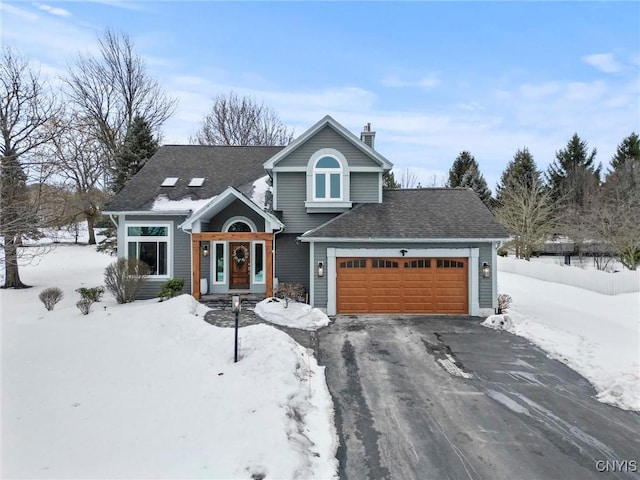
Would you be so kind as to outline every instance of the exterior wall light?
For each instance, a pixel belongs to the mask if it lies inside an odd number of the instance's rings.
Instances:
[[[205,257],[208,257],[209,255],[209,247],[206,243],[203,247],[202,251],[202,255]]]
[[[324,275],[324,264],[321,260],[319,263],[318,261],[318,277],[323,277]]]
[[[489,264],[487,262],[483,262],[482,264],[481,273],[483,278],[490,278],[491,274],[491,272]]]

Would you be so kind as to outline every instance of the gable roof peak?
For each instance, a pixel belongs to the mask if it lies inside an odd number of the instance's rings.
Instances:
[[[382,155],[368,145],[338,122],[330,115],[327,114],[287,146],[264,163],[265,170],[272,170],[277,163],[295,150],[325,127],[329,126],[345,139],[371,158],[381,166],[385,172],[391,170],[393,164]]]

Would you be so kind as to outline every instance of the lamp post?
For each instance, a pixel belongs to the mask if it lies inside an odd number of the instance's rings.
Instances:
[[[234,362],[237,363],[238,359],[238,337],[239,319],[239,315],[241,308],[240,295],[232,295],[232,311],[235,315],[235,332],[234,355]]]

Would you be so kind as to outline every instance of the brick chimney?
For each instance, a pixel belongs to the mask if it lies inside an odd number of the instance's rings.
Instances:
[[[360,137],[361,141],[362,141],[371,148],[373,149],[374,147],[375,132],[371,130],[371,125],[372,124],[368,123],[363,128],[363,130]]]

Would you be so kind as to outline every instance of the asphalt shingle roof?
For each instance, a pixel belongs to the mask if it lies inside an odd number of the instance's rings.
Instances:
[[[383,190],[383,202],[379,204],[361,204],[331,220],[315,229],[305,233],[302,237],[307,238],[396,239],[487,239],[506,238],[507,234],[473,190],[465,188],[423,188],[421,189]]]
[[[242,187],[266,175],[263,164],[284,147],[242,147],[186,145],[166,145],[160,147],[156,153],[144,166],[105,207],[104,211],[149,211],[158,195],[164,195],[171,200],[190,198],[194,200],[211,198],[219,194],[229,186]],[[174,187],[160,187],[166,177],[179,177]],[[204,184],[200,187],[188,187],[191,178],[205,177]]]

